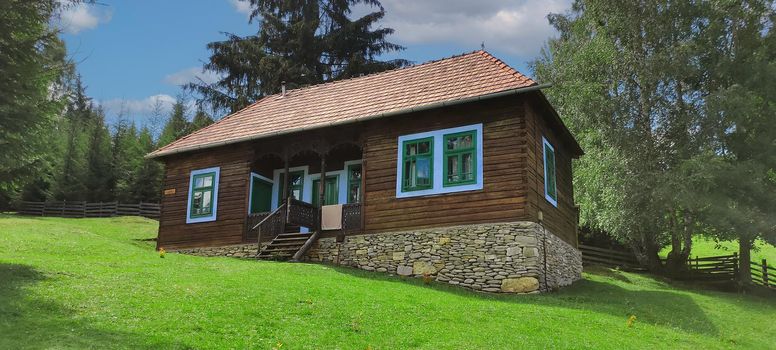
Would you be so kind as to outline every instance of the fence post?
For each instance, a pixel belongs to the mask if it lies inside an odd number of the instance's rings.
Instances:
[[[769,284],[768,267],[767,262],[765,258],[763,258],[762,261],[762,276],[765,287],[769,287],[770,286]]]
[[[734,281],[738,281],[740,283],[742,282],[739,275],[739,262],[738,253],[736,252],[733,253],[734,261]]]

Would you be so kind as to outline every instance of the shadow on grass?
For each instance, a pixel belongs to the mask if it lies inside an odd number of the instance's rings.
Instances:
[[[46,276],[29,266],[17,264],[0,264],[0,335],[0,349],[90,348],[185,348],[179,344],[146,342],[143,335],[119,332],[97,328],[71,310],[56,303],[31,296],[27,287],[45,280]]]
[[[540,305],[573,309],[594,313],[602,313],[621,318],[624,326],[628,317],[635,314],[637,322],[680,329],[684,331],[713,336],[718,335],[719,331],[693,299],[689,296],[679,292],[656,290],[635,290],[624,288],[616,284],[583,279],[557,292],[534,295],[514,295],[477,292],[443,283],[435,282],[425,285],[420,278],[408,278],[393,276],[382,273],[364,271],[349,267],[328,265],[335,271],[356,277],[392,283],[408,284],[456,295],[467,298],[506,303]],[[630,279],[619,271],[610,271],[602,275],[624,283],[633,283]],[[655,281],[653,285],[668,289],[673,288],[663,282]]]

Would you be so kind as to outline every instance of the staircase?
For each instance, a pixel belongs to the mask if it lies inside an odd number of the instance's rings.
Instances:
[[[319,227],[319,222],[317,209],[308,203],[289,198],[287,202],[279,207],[252,228],[258,230],[258,237],[259,247],[261,247],[262,232],[269,237],[274,237],[270,243],[258,252],[257,258],[262,259],[300,261],[318,238],[320,231],[315,231],[311,233],[300,233],[300,226],[309,227]]]
[[[299,232],[299,228],[289,227],[292,226],[287,224],[285,232],[278,235],[265,247],[260,252],[257,257],[260,259],[275,260],[289,260],[306,242],[311,237],[311,233],[303,233]]]

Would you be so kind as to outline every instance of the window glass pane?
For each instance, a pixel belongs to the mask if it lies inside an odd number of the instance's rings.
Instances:
[[[353,166],[349,169],[351,169],[350,176],[350,180],[352,181],[356,181],[361,179],[361,166]]]
[[[301,192],[299,188],[295,188],[290,191],[290,195],[294,197],[293,198],[297,199],[301,199]]]
[[[467,134],[463,135],[451,137],[448,136],[446,146],[448,150],[453,150],[470,148],[474,146],[473,143],[473,134]]]
[[[213,176],[207,176],[202,178],[203,182],[203,186],[201,187],[211,187],[213,184]]]
[[[348,197],[348,202],[351,203],[356,203],[360,202],[360,186],[358,185],[353,184],[349,186]]]
[[[406,154],[409,155],[414,155],[417,153],[417,149],[416,144],[407,144]]]
[[[291,174],[290,179],[291,179],[291,183],[289,183],[293,186],[300,186],[302,182],[302,176],[299,174]]]
[[[449,156],[448,158],[447,165],[447,169],[448,181],[452,181],[451,182],[460,180],[459,179],[458,174],[457,168],[458,170],[458,156]]]
[[[202,201],[202,205],[203,213],[211,211],[210,210],[210,209],[212,202],[212,191],[205,191],[202,196],[203,200]]]
[[[194,187],[196,188],[200,188],[204,186],[203,185],[204,181],[202,177],[195,177],[194,183]]]
[[[418,153],[421,154],[426,154],[430,152],[430,142],[426,141],[424,142],[420,142],[418,145]]]
[[[200,211],[202,207],[202,192],[194,192],[192,200],[192,209],[193,207],[194,214],[199,214]]]
[[[430,165],[431,167],[430,159],[426,157],[418,158],[417,157],[415,166],[416,168],[417,184],[422,185],[430,184]]]
[[[473,180],[473,153],[466,153],[462,155],[462,167],[461,180]]]

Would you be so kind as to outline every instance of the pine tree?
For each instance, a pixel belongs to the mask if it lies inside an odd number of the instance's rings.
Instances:
[[[105,118],[104,111],[100,108],[95,111],[90,130],[90,136],[88,144],[87,167],[87,173],[85,182],[87,191],[87,200],[91,202],[105,202],[113,200],[114,195],[112,186],[113,182],[113,177],[111,143],[111,137],[110,132],[105,124]]]
[[[185,100],[179,96],[174,104],[169,118],[163,129],[159,138],[159,147],[166,145],[186,135],[189,130],[189,123],[186,116],[186,109]]]
[[[163,171],[163,167],[161,163],[152,159],[142,159],[141,165],[137,168],[134,176],[133,176],[135,183],[132,187],[133,193],[132,197],[139,201],[154,202],[158,202],[160,198]],[[153,137],[149,128],[143,127],[138,136],[138,142],[142,153],[145,154],[152,152],[156,147],[153,141]]]
[[[212,54],[204,69],[220,74],[224,77],[214,84],[194,83],[188,85],[187,89],[197,92],[202,96],[199,102],[209,105],[216,111],[237,111],[265,95],[279,92],[283,81],[291,88],[367,74],[406,65],[406,60],[381,61],[377,59],[381,54],[403,50],[401,46],[388,42],[387,38],[394,29],[381,27],[373,30],[386,13],[378,0],[337,1],[333,0],[303,1],[293,0],[250,0],[254,10],[250,20],[258,19],[259,31],[256,36],[240,37],[228,33],[228,40],[207,44]],[[352,20],[352,8],[357,6],[371,7],[377,10]]]
[[[87,154],[89,136],[86,131],[93,119],[93,107],[91,99],[86,95],[85,88],[82,83],[80,76],[76,76],[72,100],[65,115],[64,122],[66,126],[64,136],[66,141],[61,166],[57,171],[53,197],[58,200],[79,201],[86,199]]]
[[[214,121],[202,108],[198,108],[191,123],[190,124],[186,134],[189,134],[214,123]]]
[[[58,84],[63,74],[73,67],[67,62],[64,44],[57,36],[54,28],[48,24],[60,3],[52,0],[45,1],[6,0],[0,3],[0,77],[0,208],[5,208],[23,186],[48,172],[53,159],[48,152],[48,138],[53,119],[60,113],[63,104],[60,98]]]
[[[136,170],[142,166],[144,153],[138,141],[137,129],[134,123],[131,123],[124,119],[119,119],[116,124],[112,142],[113,164],[115,183],[115,198],[120,202],[130,203],[137,202],[134,186],[137,182],[135,178]]]

